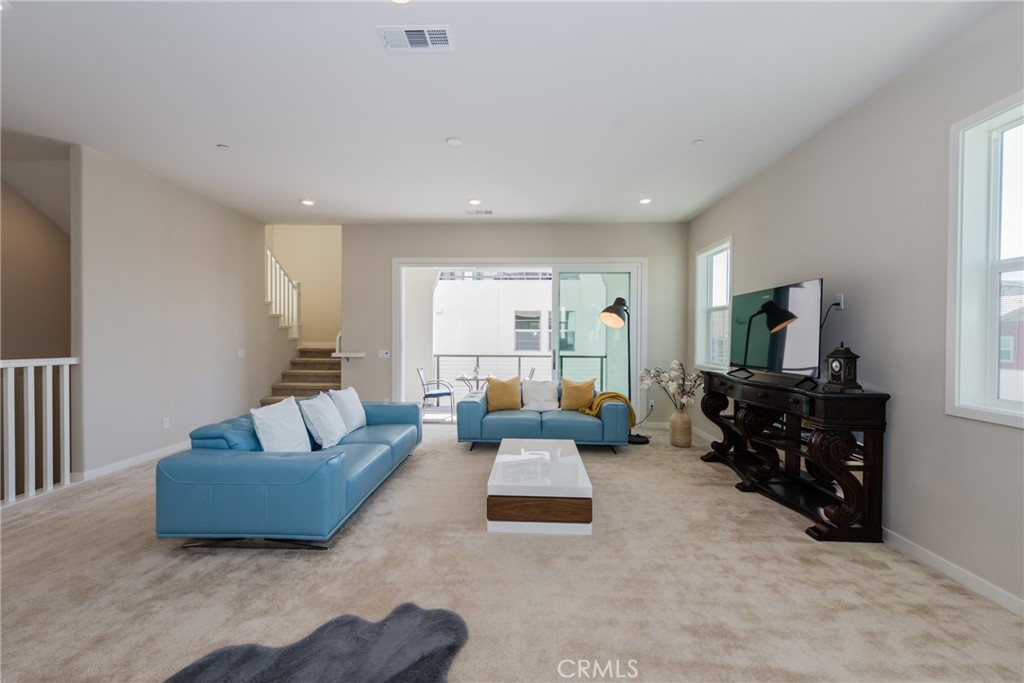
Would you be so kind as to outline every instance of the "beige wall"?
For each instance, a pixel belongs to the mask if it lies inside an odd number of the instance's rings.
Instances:
[[[733,241],[733,289],[740,292],[823,275],[827,303],[837,291],[846,294],[846,311],[831,313],[823,333],[823,355],[843,341],[860,355],[861,380],[893,395],[888,407],[883,522],[892,539],[959,579],[991,584],[1019,599],[1024,585],[1024,516],[1020,502],[1024,468],[1021,430],[947,416],[944,411],[947,256],[950,127],[954,123],[1021,89],[1023,83],[1020,3],[986,18],[973,30],[864,102],[691,223],[689,263],[694,261],[695,252],[731,234]],[[701,418],[696,426],[711,434],[715,429]],[[692,306],[687,325],[692,334]]]
[[[376,358],[378,349],[392,349],[392,263],[395,258],[576,258],[647,257],[647,356],[650,364],[667,364],[672,358],[682,358],[686,350],[683,329],[687,290],[686,229],[681,224],[466,224],[450,225],[344,225],[342,320],[344,345],[346,351],[366,351],[367,358],[345,363],[344,380],[368,398],[391,398],[393,356],[389,361]],[[650,418],[667,420],[667,412]]]
[[[0,283],[2,319],[0,323],[0,357],[7,359],[50,358],[70,356],[71,340],[70,238],[4,181],[0,198],[0,256]]]
[[[341,324],[340,302],[341,298],[342,228],[337,225],[276,225],[267,227],[267,243],[289,275],[301,285],[301,340],[303,344],[332,346]]]
[[[264,227],[168,182],[84,147],[72,149],[72,208],[73,310],[72,351],[82,359],[73,377],[73,470],[88,473],[186,441],[191,428],[239,414],[256,405],[295,354],[295,344],[268,314],[264,299]],[[171,429],[162,429],[163,417],[170,417]]]

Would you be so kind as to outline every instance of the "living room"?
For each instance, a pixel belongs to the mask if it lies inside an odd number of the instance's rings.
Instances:
[[[693,368],[697,253],[729,238],[733,293],[822,276],[827,300],[843,292],[847,302],[822,327],[823,353],[844,342],[860,356],[860,381],[888,394],[882,544],[823,544],[806,537],[800,515],[737,490],[726,468],[699,461],[718,428],[694,409],[695,449],[671,449],[662,425],[650,446],[630,446],[618,460],[601,451],[583,452],[593,479],[607,485],[606,501],[646,501],[596,518],[594,543],[486,535],[473,482],[487,480],[487,451],[467,453],[448,425],[430,425],[423,444],[335,539],[328,559],[297,551],[185,551],[152,535],[153,461],[187,443],[190,429],[248,411],[285,366],[295,347],[267,317],[262,295],[264,228],[267,223],[152,170],[141,142],[136,156],[113,155],[85,137],[64,138],[44,125],[54,92],[32,102],[39,124],[25,124],[19,63],[11,56],[21,3],[3,9],[4,165],[9,166],[11,134],[64,140],[71,198],[72,352],[83,361],[72,376],[74,467],[84,483],[4,509],[4,680],[160,680],[221,644],[294,642],[334,615],[349,613],[378,621],[403,601],[456,610],[468,623],[469,640],[450,668],[453,680],[559,680],[561,660],[621,660],[624,678],[633,659],[641,680],[1020,680],[1024,545],[1020,428],[950,415],[946,410],[951,127],[1022,90],[1021,4],[1005,3],[980,13],[887,81],[816,127],[753,175],[737,180],[689,220],[516,220],[488,223],[465,215],[447,220],[323,218],[341,226],[341,326],[345,348],[371,352],[344,364],[343,379],[367,399],[394,398],[395,370],[374,351],[395,348],[394,261],[409,258],[642,258],[647,264],[644,365],[666,365],[677,357]],[[194,171],[232,176],[242,143]],[[192,145],[184,131],[164,130],[182,148]],[[857,566],[839,586],[822,578]],[[652,421],[664,425],[670,410],[661,401]],[[504,594],[480,576],[495,577],[509,587]],[[849,640],[815,647],[838,631]],[[637,480],[617,479],[625,461]],[[876,625],[845,626],[857,615]],[[566,579],[579,591],[565,596]]]

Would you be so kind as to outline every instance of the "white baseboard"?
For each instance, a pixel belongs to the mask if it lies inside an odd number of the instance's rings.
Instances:
[[[72,482],[78,482],[92,480],[149,461],[189,449],[191,445],[191,441],[185,441],[135,456],[107,465],[82,472],[72,472]]]
[[[937,570],[971,590],[989,599],[1020,617],[1024,617],[1024,599],[1014,595],[957,565],[888,529],[883,528],[883,543]]]

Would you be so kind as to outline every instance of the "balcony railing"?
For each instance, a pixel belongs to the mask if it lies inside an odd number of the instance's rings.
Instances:
[[[550,353],[529,354],[435,354],[434,359],[434,377],[451,383],[455,389],[456,401],[468,394],[475,383],[471,380],[468,384],[460,380],[460,376],[472,378],[476,369],[479,378],[490,376],[501,378],[519,377],[526,378],[533,368],[535,380],[553,380],[552,357]],[[561,376],[574,380],[596,379],[595,388],[599,393],[607,383],[607,355],[581,355],[564,353],[560,355]]]

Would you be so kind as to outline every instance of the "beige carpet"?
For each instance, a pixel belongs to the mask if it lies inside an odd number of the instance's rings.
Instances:
[[[296,640],[334,616],[350,613],[378,621],[403,601],[455,610],[466,620],[471,637],[451,668],[452,681],[547,681],[611,679],[649,681],[1022,681],[1022,620],[950,580],[880,544],[819,544],[805,535],[806,519],[757,495],[737,492],[731,470],[699,461],[700,450],[671,449],[665,432],[653,431],[652,445],[619,449],[582,449],[595,492],[594,534],[590,538],[488,534],[485,529],[485,484],[495,448],[456,445],[453,425],[430,424],[423,444],[333,539],[331,551],[263,550],[182,550],[180,541],[155,539],[152,462],[2,511],[2,680],[6,683],[37,681],[159,681],[217,646],[248,642],[277,646]]]

